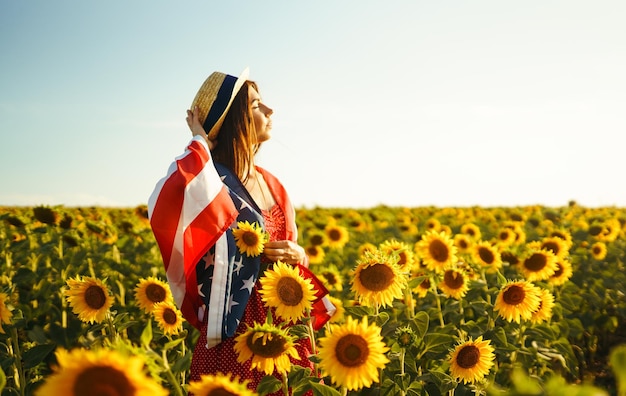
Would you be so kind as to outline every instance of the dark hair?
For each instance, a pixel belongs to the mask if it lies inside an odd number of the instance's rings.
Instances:
[[[212,155],[215,161],[224,165],[239,177],[239,179],[245,182],[254,163],[254,157],[259,147],[257,140],[255,127],[249,100],[249,86],[258,91],[257,83],[250,81],[246,81],[241,88],[235,97],[229,110],[225,117],[217,138],[217,146],[212,150]]]

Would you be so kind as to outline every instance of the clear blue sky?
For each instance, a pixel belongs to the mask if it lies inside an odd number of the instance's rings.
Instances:
[[[625,148],[620,142],[626,129],[626,4],[623,0],[461,1],[212,1],[0,1],[0,205],[70,205],[133,206],[143,204],[173,158],[182,152],[190,137],[184,115],[202,81],[215,69],[237,75],[248,65],[265,101],[274,108],[272,140],[262,147],[258,161],[282,179],[297,207],[370,207],[378,204],[412,206],[511,206],[535,204],[560,207],[572,199],[585,206],[626,206]]]

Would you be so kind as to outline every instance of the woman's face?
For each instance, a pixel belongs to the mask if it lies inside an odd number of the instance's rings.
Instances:
[[[270,132],[272,125],[270,117],[274,111],[263,103],[259,94],[253,86],[249,86],[248,93],[249,100],[252,111],[257,137],[257,142],[261,143],[270,139]]]

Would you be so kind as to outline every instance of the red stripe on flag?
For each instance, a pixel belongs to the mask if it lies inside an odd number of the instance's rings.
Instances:
[[[296,264],[299,270],[300,275],[310,280],[314,287],[315,295],[315,300],[313,301],[311,313],[313,317],[313,326],[315,330],[321,329],[326,322],[331,318],[332,312],[328,310],[327,304],[334,307],[330,301],[324,301],[329,292],[320,279],[316,277],[314,273],[310,269],[299,264]]]

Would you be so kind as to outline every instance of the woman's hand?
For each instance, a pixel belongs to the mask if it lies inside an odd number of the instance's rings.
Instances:
[[[281,241],[273,241],[265,243],[263,253],[268,259],[274,262],[279,261],[291,264],[305,264],[306,253],[303,247],[292,241],[288,240],[283,240]]]
[[[207,134],[199,120],[198,116],[199,110],[197,105],[191,110],[187,110],[187,115],[186,120],[189,127],[191,131],[193,136],[201,136],[207,141],[210,151],[214,149],[217,144],[217,140],[209,140]]]

